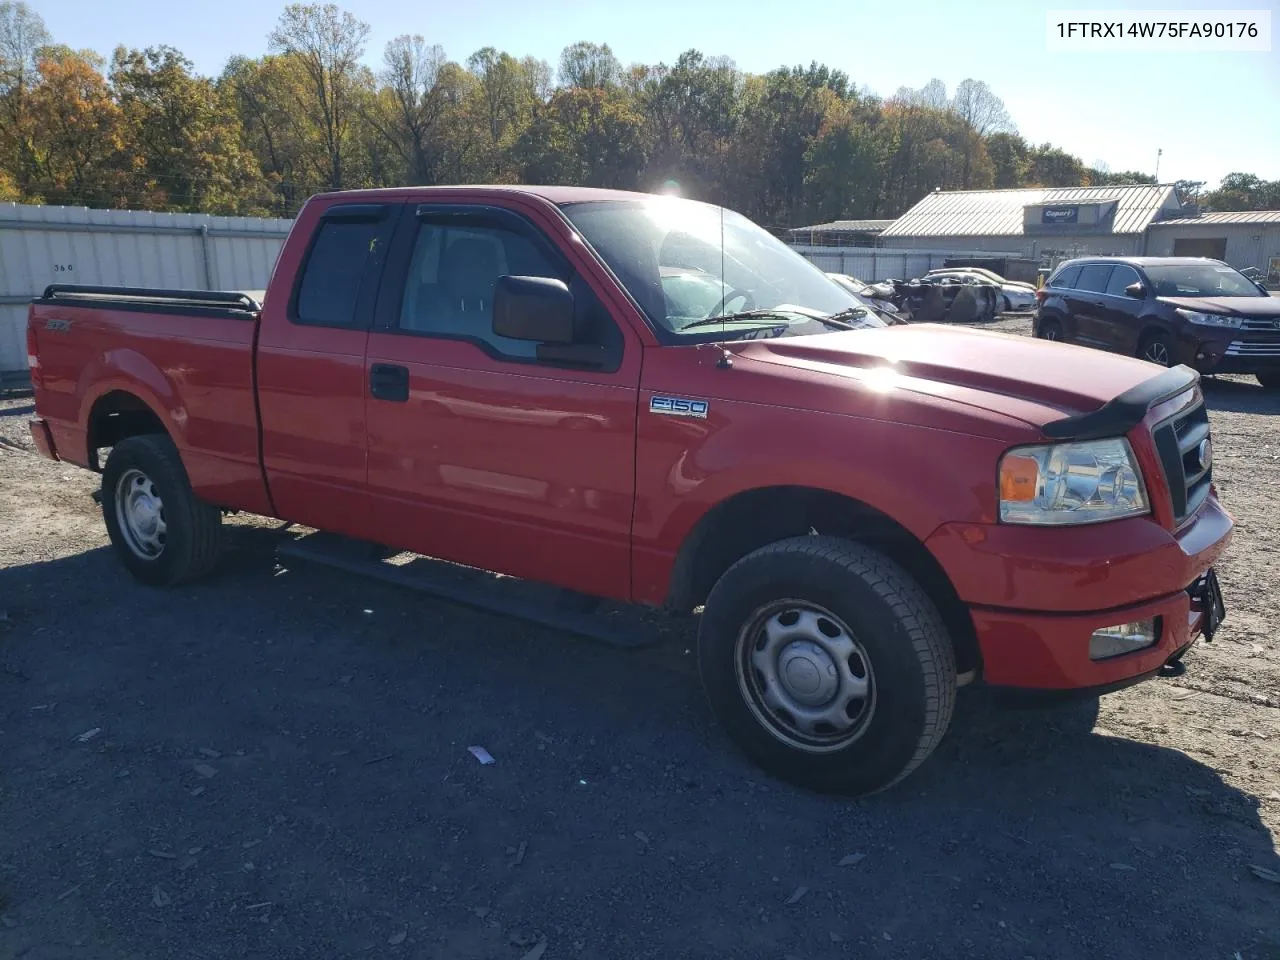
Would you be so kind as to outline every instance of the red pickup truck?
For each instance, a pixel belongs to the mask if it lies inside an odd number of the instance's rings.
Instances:
[[[1026,690],[1105,692],[1152,675],[1218,626],[1224,611],[1213,569],[1233,529],[1213,487],[1209,424],[1196,373],[1075,347],[942,325],[885,325],[819,270],[739,214],[684,199],[590,189],[514,187],[404,188],[315,196],[302,209],[260,304],[244,293],[52,286],[30,307],[28,343],[37,409],[31,432],[44,455],[101,471],[103,519],[123,563],[145,584],[179,584],[211,571],[218,557],[223,513],[251,511],[357,540],[597,597],[690,613],[701,610],[697,659],[712,707],[729,734],[754,761],[777,776],[820,789],[867,793],[897,782],[929,756],[949,725],[957,687],[973,680]]]

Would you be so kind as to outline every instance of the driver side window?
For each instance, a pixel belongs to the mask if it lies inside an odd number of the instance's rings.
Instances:
[[[479,341],[504,356],[533,358],[537,347],[534,342],[501,337],[492,331],[493,298],[498,278],[504,275],[532,276],[565,279],[529,239],[502,227],[476,226],[451,226],[427,222],[420,224],[409,267],[399,318],[399,329],[412,333]]]
[[[498,279],[503,276],[539,277],[561,280],[567,284],[574,301],[575,344],[603,346],[615,367],[622,355],[623,337],[611,315],[587,282],[528,233],[487,220],[452,218],[446,222],[420,221],[413,245],[398,313],[394,321],[395,329],[406,334],[470,341],[492,357],[519,362],[537,362],[539,344],[535,341],[510,338],[496,334],[493,329],[494,297]]]

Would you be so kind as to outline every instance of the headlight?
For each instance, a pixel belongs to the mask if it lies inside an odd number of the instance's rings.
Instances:
[[[1007,451],[1001,459],[999,469],[1000,521],[1015,524],[1066,525],[1091,523],[1143,514],[1149,509],[1145,485],[1128,441],[1124,437],[1095,441],[1018,447]]]
[[[1237,328],[1241,326],[1243,317],[1205,313],[1179,308],[1176,311],[1179,316],[1191,323],[1205,326],[1231,328]]]

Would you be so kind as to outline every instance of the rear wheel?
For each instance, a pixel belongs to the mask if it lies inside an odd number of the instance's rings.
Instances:
[[[902,568],[867,546],[831,537],[806,535],[765,546],[732,565],[712,590],[699,627],[698,652],[701,676],[715,714],[735,742],[755,763],[774,776],[813,789],[861,795],[883,789],[908,775],[933,751],[947,729],[954,705],[956,682],[954,652],[938,613],[922,589]]]
[[[1280,371],[1274,371],[1270,372],[1260,373],[1254,375],[1262,387],[1271,390],[1280,390]]]
[[[1172,358],[1173,352],[1171,343],[1168,337],[1161,333],[1155,333],[1144,338],[1139,348],[1138,357],[1145,361],[1167,367],[1172,365]]]
[[[1046,318],[1041,320],[1038,326],[1037,336],[1048,341],[1063,342],[1065,339],[1064,331],[1062,325],[1058,320],[1051,318]]]
[[[126,439],[114,446],[103,471],[102,509],[110,540],[124,564],[138,580],[151,585],[171,585],[196,579],[210,571],[217,561],[221,542],[221,512],[198,499],[192,490],[177,448],[166,435],[146,435]]]

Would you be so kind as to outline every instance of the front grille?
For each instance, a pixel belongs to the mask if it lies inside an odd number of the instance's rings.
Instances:
[[[1180,523],[1194,512],[1207,497],[1212,479],[1212,451],[1207,411],[1201,398],[1194,406],[1157,426],[1153,436],[1170,491],[1175,522]],[[1205,455],[1205,463],[1201,462],[1202,448]]]
[[[1240,328],[1243,332],[1280,332],[1280,316],[1275,317],[1254,317],[1244,318]]]
[[[1275,340],[1267,341],[1236,340],[1230,343],[1225,352],[1225,356],[1242,357],[1280,357],[1280,341]]]

